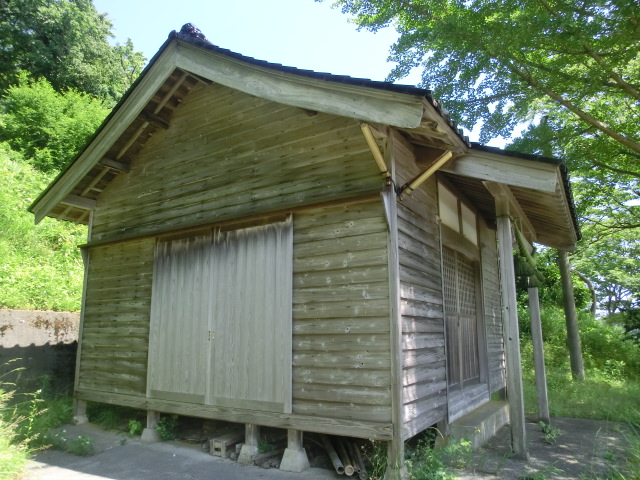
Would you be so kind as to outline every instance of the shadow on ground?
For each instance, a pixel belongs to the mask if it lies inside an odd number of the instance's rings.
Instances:
[[[551,426],[559,431],[553,430],[548,439],[541,426],[531,419],[526,424],[529,461],[514,459],[510,451],[510,428],[505,427],[483,447],[474,453],[466,469],[456,471],[457,477],[464,480],[480,479],[521,480],[556,479],[584,479],[609,478],[613,472],[622,468],[626,463],[625,459],[629,446],[627,438],[628,431],[625,424],[596,420],[555,417],[551,419]]]
[[[105,431],[94,424],[61,427],[70,438],[79,435],[91,437],[95,448],[95,455],[80,457],[58,451],[45,451],[38,453],[24,480],[100,480],[104,479],[123,480],[239,480],[250,479],[273,480],[328,480],[342,478],[333,471],[313,468],[300,474],[242,466],[231,460],[212,456],[184,443],[172,442],[145,444],[128,438],[122,433]],[[624,424],[603,421],[555,417],[550,424],[559,431],[554,443],[547,443],[541,427],[533,421],[527,422],[527,435],[530,458],[528,462],[510,456],[510,429],[505,426],[490,442],[470,456],[464,470],[456,470],[455,475],[462,480],[483,479],[494,480],[595,479],[609,478],[611,473],[625,464],[625,455],[629,448],[625,435],[627,431]]]

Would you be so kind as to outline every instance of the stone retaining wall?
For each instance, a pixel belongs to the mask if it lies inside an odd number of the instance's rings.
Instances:
[[[49,392],[71,392],[73,386],[79,322],[79,314],[70,312],[30,311],[0,309],[0,380],[3,384],[14,383],[18,391],[33,391],[42,386],[43,381],[47,379]]]

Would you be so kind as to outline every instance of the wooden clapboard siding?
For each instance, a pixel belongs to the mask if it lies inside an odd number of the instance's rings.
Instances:
[[[145,396],[146,387],[149,328],[149,318],[155,241],[151,238],[123,243],[91,248],[89,254],[89,264],[78,384],[80,390],[98,390],[102,392],[122,393]]]
[[[502,324],[501,294],[500,285],[496,232],[488,227],[484,220],[480,220],[480,245],[482,261],[483,296],[484,316],[487,345],[488,370],[490,391],[494,392],[506,386],[505,354]]]
[[[399,248],[403,359],[403,438],[409,438],[446,417],[447,408],[445,358],[445,347],[439,230],[436,219],[437,211],[436,182],[434,176],[410,195],[406,195],[398,204],[398,238]],[[393,141],[396,170],[396,183],[402,184],[422,172],[416,163],[411,147],[398,136]]]
[[[382,202],[375,199],[363,202],[328,206],[304,210],[294,214],[293,309],[293,413],[342,419],[383,422],[391,422],[390,340],[389,322],[387,230]]]
[[[176,110],[170,128],[154,135],[136,157],[128,174],[119,176],[104,192],[94,212],[93,241],[122,238],[253,215],[378,191],[381,185],[380,177],[358,124],[353,120],[320,113],[313,115],[300,109],[275,104],[216,84],[194,89]]]

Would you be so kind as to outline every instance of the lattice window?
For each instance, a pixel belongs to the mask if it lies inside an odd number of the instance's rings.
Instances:
[[[480,376],[479,350],[478,343],[478,320],[476,280],[474,262],[460,253],[447,247],[443,247],[443,275],[445,318],[447,329],[447,353],[449,380],[450,387],[463,387],[465,383],[473,382],[479,380]]]

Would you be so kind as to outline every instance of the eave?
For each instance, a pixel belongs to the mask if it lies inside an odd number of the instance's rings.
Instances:
[[[99,204],[101,192],[120,175],[126,175],[137,153],[157,130],[170,128],[172,115],[183,99],[198,83],[216,83],[281,104],[297,107],[310,112],[324,112],[379,126],[381,132],[390,127],[398,128],[416,148],[451,150],[455,158],[440,170],[489,218],[495,218],[493,199],[482,182],[498,182],[508,186],[528,228],[530,240],[565,250],[572,250],[579,234],[564,165],[556,159],[543,159],[471,144],[427,89],[296,69],[243,56],[218,47],[198,38],[172,32],[169,38],[81,152],[29,208],[38,223],[46,216],[88,224],[91,212]]]

